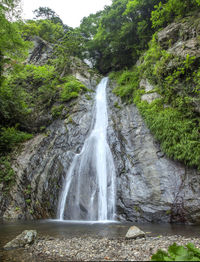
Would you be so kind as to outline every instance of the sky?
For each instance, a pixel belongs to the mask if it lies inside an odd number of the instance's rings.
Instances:
[[[80,25],[80,22],[83,17],[88,16],[92,13],[96,13],[98,11],[103,10],[105,5],[110,5],[112,2],[112,0],[22,0],[22,5],[23,13],[22,17],[25,19],[31,19],[35,16],[34,15],[32,11],[39,8],[40,7],[48,7],[55,11],[62,20],[64,24],[65,24],[72,27],[76,27]]]

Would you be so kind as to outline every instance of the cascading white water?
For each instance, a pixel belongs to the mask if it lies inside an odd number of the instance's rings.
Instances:
[[[62,193],[60,199],[58,210],[58,216],[60,220],[70,220],[101,221],[114,220],[115,216],[115,170],[114,163],[111,151],[107,142],[107,131],[108,121],[106,95],[106,89],[108,78],[103,78],[99,85],[97,86],[96,97],[95,124],[88,138],[86,139],[81,152],[75,156],[71,165],[67,173]]]

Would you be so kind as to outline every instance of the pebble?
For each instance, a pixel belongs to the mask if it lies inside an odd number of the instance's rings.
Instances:
[[[139,239],[135,239],[127,240],[124,238],[118,238],[114,239],[94,237],[75,237],[63,239],[55,238],[46,238],[40,239],[29,248],[29,252],[32,252],[38,258],[42,256],[46,261],[75,261],[79,260],[84,261],[125,261],[149,261],[152,255],[159,249],[167,250],[169,246],[175,242],[180,245],[185,245],[192,241],[196,247],[200,248],[200,239],[194,237],[190,238],[182,236],[174,235],[175,236],[170,236],[148,237]]]

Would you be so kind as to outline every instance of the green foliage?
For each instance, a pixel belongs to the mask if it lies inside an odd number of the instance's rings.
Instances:
[[[34,14],[36,15],[36,18],[40,18],[38,17],[50,20],[54,23],[56,24],[58,23],[63,24],[62,20],[59,17],[53,10],[47,7],[39,7],[38,9],[34,10]]]
[[[14,180],[15,176],[15,173],[11,166],[11,161],[10,156],[6,155],[8,156],[1,156],[0,159],[0,183],[4,182],[7,186],[11,185]]]
[[[136,67],[131,71],[124,71],[121,75],[117,77],[117,87],[112,91],[123,99],[130,102],[132,101],[136,104],[150,129],[156,138],[161,144],[162,149],[168,157],[184,162],[187,166],[194,166],[200,168],[200,149],[199,120],[198,115],[194,110],[193,99],[199,91],[197,91],[197,86],[188,88],[186,83],[191,84],[194,80],[193,65],[195,61],[194,57],[188,57],[184,60],[178,61],[178,65],[169,70],[166,66],[172,57],[167,52],[157,48],[158,53],[153,52],[157,49],[155,40],[150,46],[149,51],[144,55],[143,62],[137,69]],[[145,101],[141,101],[141,96],[145,93],[144,89],[139,89],[138,83],[140,74],[147,76],[153,81],[157,88],[156,89],[164,98],[157,99],[150,104]],[[185,87],[177,88],[180,84],[183,80]],[[165,106],[166,102],[169,106]],[[196,74],[198,75],[199,70]]]
[[[147,78],[155,86],[157,91],[163,98],[155,100],[155,101],[149,104],[145,101],[141,101],[141,95],[146,91],[139,89],[133,92],[133,100],[139,109],[151,131],[160,142],[162,148],[166,155],[174,159],[179,160],[190,166],[195,166],[200,169],[199,120],[199,115],[195,108],[200,98],[199,89],[200,85],[199,76],[200,69],[198,66],[198,58],[187,55],[185,59],[175,56],[162,49],[157,42],[157,35],[155,34],[151,42],[150,42],[148,51],[142,57],[140,66],[138,66],[138,72],[143,79]]]
[[[31,193],[31,185],[28,185],[25,191],[24,190],[25,195],[30,195]]]
[[[19,22],[18,25],[22,34],[25,39],[29,39],[29,38],[34,36],[38,36],[50,43],[57,43],[57,41],[65,35],[63,26],[59,23],[55,23],[50,20],[46,19],[47,20],[36,20],[38,21],[30,20],[26,21],[25,23]]]
[[[117,82],[118,85],[117,86],[113,91],[113,93],[114,93],[122,98],[130,101],[130,99],[132,100],[133,93],[136,88],[138,87],[138,83],[139,77],[137,69],[136,69],[132,71],[125,71],[118,77]]]
[[[62,111],[64,107],[64,105],[56,105],[52,107],[51,112],[52,116],[54,119],[60,117],[62,113]]]
[[[14,127],[7,127],[9,128],[2,127],[0,130],[0,152],[5,151],[9,151],[13,149],[16,145],[29,139],[32,138],[32,135],[24,132],[22,132],[18,130]]]
[[[185,117],[181,112],[176,109],[172,108],[163,108],[163,100],[157,100],[149,104],[146,102],[141,102],[137,104],[140,111],[144,117],[147,124],[157,140],[160,141],[162,150],[171,158],[182,161],[189,166],[197,166],[200,170],[200,155],[199,134],[198,125],[196,120],[192,120]]]
[[[23,67],[18,74],[16,74],[9,79],[9,83],[10,85],[13,89],[17,86],[23,88],[27,92],[32,93],[32,97],[29,97],[28,102],[32,101],[36,104],[42,104],[49,105],[55,95],[56,91],[56,87],[60,81],[57,79],[57,75],[53,66],[45,65],[43,66],[27,65]],[[28,94],[26,97],[28,98]]]
[[[20,0],[1,0],[0,7],[0,9],[4,9],[3,10],[7,15],[11,15],[16,18],[18,17],[18,10],[17,10],[19,6]]]
[[[70,101],[70,100],[79,96],[79,92],[80,93],[87,90],[86,88],[80,81],[76,80],[77,79],[73,77],[69,77],[66,79],[67,81],[62,87],[60,94],[60,98],[62,102],[65,102]]]
[[[53,59],[51,60],[51,64],[55,66],[56,71],[63,77],[70,73],[70,66],[73,62],[73,57],[77,56],[81,56],[81,53],[83,49],[82,40],[83,39],[79,31],[80,30],[72,30],[74,31],[69,31],[66,33],[64,35],[54,46]]]
[[[31,203],[31,199],[26,199],[26,203],[29,204]]]
[[[56,43],[61,40],[60,39],[64,37],[66,33],[67,33],[74,30],[72,28],[68,26],[63,24],[62,20],[59,17],[54,11],[47,7],[40,7],[34,11],[35,14],[37,18],[42,18],[38,20],[28,20],[24,22],[18,22],[19,27],[20,25],[21,32],[24,38],[28,39],[33,36],[38,36],[47,41],[51,43]]]
[[[13,8],[14,8],[17,1],[7,0],[2,0],[4,1],[0,3],[0,25],[1,23],[0,30],[0,87],[3,82],[5,77],[4,74],[5,64],[10,65],[15,64],[16,60],[21,61],[27,56],[27,48],[29,47],[29,43],[25,42],[22,38],[20,34],[20,31],[18,26],[17,23],[11,22],[8,20],[6,16],[8,16],[8,12],[12,12],[13,14]]]
[[[46,65],[44,66],[27,65],[23,66],[19,66],[9,74],[7,78],[4,82],[0,87],[0,101],[1,99],[0,108],[0,125],[2,126],[0,134],[0,151],[3,152],[11,151],[14,146],[33,136],[24,132],[20,132],[19,130],[27,130],[27,126],[28,126],[31,120],[32,115],[36,112],[42,109],[46,108],[51,105],[52,102],[58,91],[57,85],[60,83],[57,77],[53,66]],[[17,123],[19,129],[16,129],[15,127]]]
[[[38,85],[45,83],[47,84],[49,81],[56,77],[56,74],[54,70],[54,67],[52,66],[46,65],[42,66],[30,65],[32,64],[24,66],[16,75],[15,74],[13,81],[12,79],[11,83],[15,83],[14,82],[23,86],[30,84],[34,86],[34,87],[38,87]]]
[[[56,93],[56,86],[58,85],[58,81],[56,78],[56,74],[54,70],[54,67],[46,65],[47,66],[42,66],[26,65],[18,68],[18,70],[12,72],[7,78],[7,79],[0,88],[0,114],[1,118],[0,123],[2,125],[12,126],[18,123],[24,128],[25,123],[34,109],[39,106],[40,107],[49,106]]]
[[[173,245],[169,246],[168,251],[169,252],[166,252],[162,250],[158,250],[157,253],[152,256],[151,261],[200,261],[200,249],[196,248],[195,248],[194,244],[190,243],[187,244],[186,247],[179,245],[178,246],[175,242]]]
[[[86,94],[85,96],[87,100],[92,100],[92,97],[90,95]]]
[[[17,123],[23,122],[22,120],[26,119],[27,115],[29,115],[30,111],[29,107],[27,103],[27,99],[29,96],[28,94],[22,87],[18,86],[17,87],[10,84],[9,81],[4,81],[3,85],[0,86],[0,101],[1,99],[0,108],[0,125],[14,125]]]
[[[121,109],[121,106],[117,103],[119,102],[115,102],[114,105],[115,108],[120,109]]]
[[[81,34],[83,34],[85,40],[86,56],[94,62],[97,69],[102,73],[106,73],[112,70],[117,71],[127,67],[130,68],[137,60],[140,54],[147,46],[148,41],[151,39],[152,32],[154,31],[151,26],[151,21],[150,19],[152,10],[154,10],[154,5],[158,4],[161,0],[144,0],[140,1],[132,0],[113,0],[111,6],[105,7],[103,11],[84,19],[80,29]]]
[[[144,54],[142,62],[139,68],[140,74],[143,78],[147,78],[158,88],[158,92],[164,97],[164,103],[170,104],[175,108],[176,108],[189,117],[196,118],[195,114],[191,113],[196,110],[195,109],[194,99],[198,99],[199,95],[199,88],[200,84],[198,71],[200,70],[197,65],[198,61],[197,57],[190,57],[188,54],[185,59],[180,58],[173,55],[162,49],[158,44],[156,38],[155,34],[149,46],[149,50]]]
[[[162,1],[165,3],[160,2],[159,4],[155,6],[156,10],[152,12],[152,16],[151,18],[152,22],[152,26],[155,28],[159,28],[165,26],[171,22],[173,22],[176,17],[181,18],[186,16],[189,12],[193,11],[197,11],[199,8],[199,0],[195,1],[196,0],[169,0],[167,1]]]

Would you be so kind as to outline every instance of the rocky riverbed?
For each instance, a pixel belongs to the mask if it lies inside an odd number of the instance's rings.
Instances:
[[[200,248],[200,239],[193,237],[187,237],[176,235],[171,236],[155,236],[157,237],[147,236],[146,238],[134,239],[127,240],[121,237],[119,238],[90,237],[86,236],[66,238],[43,237],[38,239],[31,247],[27,247],[27,251],[37,258],[37,261],[54,261],[58,262],[65,261],[149,261],[151,257],[158,249],[162,249],[167,250],[168,246],[176,242],[177,244],[184,245],[188,244],[190,242],[194,243],[196,247]]]

